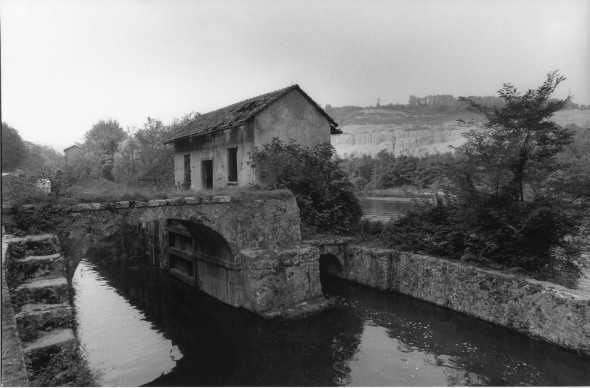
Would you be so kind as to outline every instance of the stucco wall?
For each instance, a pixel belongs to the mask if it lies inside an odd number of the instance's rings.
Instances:
[[[267,108],[255,117],[254,124],[254,132],[255,146],[259,147],[263,145],[271,142],[274,137],[286,142],[293,139],[303,146],[312,146],[324,143],[330,143],[330,123],[298,90],[294,90],[283,97]]]
[[[259,147],[270,142],[276,137],[286,142],[292,139],[304,146],[312,146],[324,143],[330,143],[330,123],[298,90],[294,90],[268,107],[256,116],[253,121],[245,125],[223,131],[175,142],[175,185],[182,185],[184,181],[184,155],[190,154],[191,162],[191,190],[203,190],[202,160],[213,160],[213,188],[228,187],[228,148],[238,148],[237,160],[238,168],[238,186],[248,186],[255,183],[261,184],[268,183],[261,179],[261,174],[256,172],[248,163],[254,146]]]
[[[427,256],[382,249],[375,249],[359,246],[350,246],[344,259],[344,268],[340,274],[342,278],[387,291],[395,291],[522,332],[532,337],[559,345],[590,356],[590,298],[580,295],[569,289],[550,283],[537,281],[497,271],[480,268],[465,264]]]
[[[202,161],[207,160],[213,160],[213,188],[228,187],[228,148],[237,148],[238,186],[247,186],[255,181],[254,169],[248,164],[249,154],[252,150],[254,142],[253,128],[252,123],[242,126],[211,134],[176,142],[174,162],[175,170],[175,185],[181,185],[184,181],[184,155],[190,154],[191,162],[191,190],[203,190]]]

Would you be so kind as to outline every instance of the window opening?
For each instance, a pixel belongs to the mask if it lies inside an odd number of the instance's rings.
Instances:
[[[233,183],[237,182],[238,178],[237,167],[237,148],[229,148],[228,151],[228,182],[232,182]]]
[[[191,186],[191,182],[190,161],[190,154],[186,154],[188,155],[184,155],[184,185],[183,183],[184,188],[188,190]]]

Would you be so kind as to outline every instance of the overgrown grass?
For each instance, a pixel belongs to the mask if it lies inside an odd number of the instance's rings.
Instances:
[[[33,373],[31,384],[35,386],[71,386],[75,387],[90,386],[100,386],[102,374],[91,369],[81,350],[78,348],[74,352],[68,351],[63,351],[52,356],[46,365]]]
[[[231,196],[233,200],[285,198],[291,196],[290,192],[286,190],[274,190],[272,191],[262,190],[256,187],[236,187],[230,186],[226,188],[220,188],[200,191],[196,191],[174,188],[141,187],[122,184],[104,180],[91,180],[68,188],[63,199],[61,199],[62,203],[99,202],[105,202],[135,200],[170,199],[171,198],[186,197],[203,198],[215,196]]]
[[[137,200],[168,199],[182,197],[189,197],[202,198],[214,196],[231,196],[233,200],[276,199],[286,198],[292,195],[288,190],[262,190],[257,187],[231,187],[201,191],[195,191],[173,188],[145,187],[135,186],[118,183],[102,179],[88,180],[69,187],[58,195],[45,193],[34,185],[23,181],[15,180],[4,184],[3,197],[3,203],[17,206],[27,204],[67,204]]]

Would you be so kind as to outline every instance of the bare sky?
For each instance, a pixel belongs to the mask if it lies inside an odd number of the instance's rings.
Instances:
[[[298,1],[66,0],[0,0],[2,120],[18,130],[23,139],[63,149],[82,138],[98,119],[117,119],[123,127],[141,127],[148,117],[160,118],[166,125],[174,118],[193,111],[204,113],[238,101],[297,83],[320,105],[374,105],[379,97],[382,103],[407,103],[409,95],[424,96],[429,94],[492,95],[508,81],[522,90],[539,87],[548,72],[558,69],[569,79],[558,89],[558,98],[573,94],[577,103],[590,105],[590,0],[488,0]]]

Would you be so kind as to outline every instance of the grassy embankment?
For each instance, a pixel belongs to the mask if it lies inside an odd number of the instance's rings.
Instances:
[[[53,202],[57,204],[67,204],[140,200],[165,199],[184,197],[202,198],[216,196],[230,196],[235,200],[243,200],[263,198],[281,198],[291,194],[284,190],[267,191],[254,187],[231,187],[201,191],[194,191],[175,188],[162,188],[150,186],[134,186],[113,182],[103,179],[93,179],[84,181],[68,187],[61,191],[59,195],[47,194],[33,185],[24,182],[14,181],[3,185],[3,205],[17,205]]]

